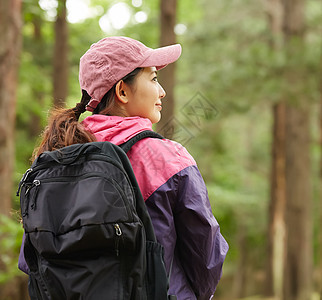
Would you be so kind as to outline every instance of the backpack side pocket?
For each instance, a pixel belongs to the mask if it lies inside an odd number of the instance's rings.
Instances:
[[[156,242],[150,241],[146,241],[147,268],[146,277],[147,275],[147,287],[148,299],[160,300],[164,300],[168,299],[167,293],[168,287],[168,280],[163,259],[164,254],[164,250],[162,245]]]
[[[35,300],[42,299],[42,298],[36,279],[35,281],[35,277],[33,275],[29,275],[28,289],[29,295],[31,300]]]

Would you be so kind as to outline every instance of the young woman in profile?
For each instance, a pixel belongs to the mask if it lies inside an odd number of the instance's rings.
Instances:
[[[153,224],[158,242],[163,245],[165,252],[164,258],[167,272],[171,273],[169,287],[169,294],[176,295],[178,300],[210,299],[214,293],[221,276],[223,263],[229,247],[220,233],[219,226],[212,213],[205,184],[194,160],[184,147],[173,141],[165,139],[146,138],[136,143],[127,154],[131,163]],[[74,108],[55,111],[51,116],[40,146],[36,152],[36,156],[45,151],[52,151],[72,144],[96,141],[108,141],[118,145],[122,144],[138,133],[147,130],[152,130],[152,125],[161,119],[162,101],[166,94],[157,79],[157,71],[178,59],[181,54],[181,46],[178,44],[156,49],[149,48],[138,41],[125,37],[108,37],[92,45],[80,60],[79,80],[82,91],[82,99]],[[28,274],[28,267],[25,262],[22,248],[19,259],[19,268]],[[79,116],[87,110],[94,113],[80,123]]]

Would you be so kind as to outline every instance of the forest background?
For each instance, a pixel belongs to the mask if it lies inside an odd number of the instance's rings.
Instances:
[[[223,275],[216,292],[215,299],[246,299],[315,300],[322,299],[322,161],[321,156],[322,134],[322,2],[318,0],[165,0],[158,1],[128,0],[121,1],[100,0],[1,0],[0,11],[0,127],[0,214],[0,299],[28,299],[26,288],[27,277],[16,269],[23,229],[19,221],[19,199],[14,195],[22,175],[29,166],[33,150],[45,125],[49,110],[54,105],[74,106],[81,96],[78,81],[78,61],[91,44],[106,36],[123,35],[138,39],[152,48],[176,42],[182,43],[183,53],[176,65],[160,71],[159,80],[167,92],[162,123],[155,129],[183,144],[195,158],[207,185],[214,214],[221,225],[221,231],[231,247],[223,267]]]

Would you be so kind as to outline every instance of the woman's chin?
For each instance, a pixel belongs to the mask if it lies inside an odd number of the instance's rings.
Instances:
[[[150,117],[149,118],[152,123],[153,124],[158,123],[160,121],[161,117],[161,113],[159,112],[157,112],[157,113]]]

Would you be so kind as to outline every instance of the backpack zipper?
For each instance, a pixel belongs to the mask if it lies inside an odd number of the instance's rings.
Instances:
[[[41,267],[42,266],[42,262],[41,259],[40,254],[35,251],[36,253],[35,252],[37,259],[37,269],[38,273],[40,276],[42,288],[43,291],[46,295],[49,292],[47,280],[44,277],[43,271]],[[45,291],[44,289],[45,286]],[[37,278],[36,280],[38,280]]]
[[[115,223],[114,226],[116,234],[115,242],[115,246],[116,256],[119,256],[119,244],[120,238],[122,234],[121,228],[120,228],[119,224]]]
[[[46,178],[39,180],[35,179],[31,185],[28,188],[25,193],[25,197],[28,194],[31,188],[36,187],[31,203],[31,209],[35,210],[36,208],[36,197],[38,193],[40,185],[43,183],[54,182],[69,182],[78,181],[82,179],[93,177],[99,177],[104,178],[112,184],[119,193],[120,194],[129,217],[133,218],[133,216],[130,208],[129,205],[131,205],[130,201],[125,196],[124,192],[119,185],[117,181],[113,180],[102,173],[96,172],[92,172],[94,173],[88,173],[81,176],[76,175],[74,176],[64,176],[60,177]],[[25,181],[29,174],[34,169],[30,169],[24,174],[27,174],[26,176],[24,175],[24,181]],[[28,215],[27,209],[28,211],[28,207],[24,213],[24,215]],[[135,197],[134,194],[133,197]]]
[[[36,180],[33,181],[33,183],[31,187],[35,187],[35,189],[31,203],[30,208],[31,206],[31,210],[35,210],[36,208],[36,197],[38,193],[39,189],[39,187],[41,183],[40,181],[36,179]],[[29,189],[28,190],[29,192]]]
[[[22,213],[22,217],[24,217],[28,215],[28,209],[30,201],[28,195],[31,189],[35,187],[36,188],[32,197],[31,202],[31,209],[34,210],[36,209],[36,196],[37,196],[40,184],[41,184],[39,180],[35,179],[32,184],[28,184],[24,195],[26,200],[26,205],[24,206],[24,210]]]

